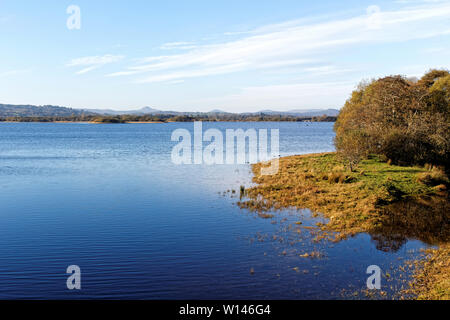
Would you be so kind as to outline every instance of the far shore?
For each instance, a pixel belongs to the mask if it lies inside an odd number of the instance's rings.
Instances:
[[[129,121],[124,123],[129,124],[162,124],[167,123],[169,122],[155,121]]]
[[[0,123],[72,123],[93,124],[115,124],[113,123],[105,123],[93,121],[0,121]],[[148,121],[129,121],[131,122],[127,122],[119,123],[120,124],[159,124],[170,123],[168,122]]]
[[[105,123],[93,121],[0,121],[0,125],[2,123],[71,123],[90,124],[116,124],[114,123]],[[172,123],[170,122],[147,121],[144,121],[140,122],[136,121],[132,121],[128,122],[118,123],[119,124],[157,124]]]
[[[285,123],[289,122],[294,123],[312,123],[321,122],[330,123],[334,123],[334,121],[312,121],[308,120],[300,121],[291,121],[259,120],[223,120],[213,121],[202,119],[201,120],[183,121],[139,121],[110,122],[94,121],[0,121],[0,125],[2,123],[71,123],[94,124],[157,124],[180,123],[192,123],[196,121],[205,122],[228,122],[232,123],[245,122],[258,122],[262,123],[267,122],[276,122]]]

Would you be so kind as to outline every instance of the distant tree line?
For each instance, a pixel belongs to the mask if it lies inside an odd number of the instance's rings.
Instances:
[[[89,115],[96,114],[88,111],[56,106],[46,105],[42,106],[24,105],[14,105],[0,104],[0,117],[42,117],[52,116],[59,117],[65,117],[80,116],[84,114]]]
[[[280,121],[303,122],[307,121],[314,122],[332,122],[336,121],[336,117],[324,115],[322,116],[304,117],[285,115],[257,114],[259,115],[231,114],[225,113],[223,114],[210,114],[188,115],[174,115],[166,114],[144,115],[119,115],[115,116],[95,115],[89,115],[83,114],[67,116],[40,116],[26,117],[20,116],[4,117],[0,117],[0,121],[19,122],[85,122],[108,123],[148,122],[185,122],[202,121],[207,122],[230,121],[252,121],[256,122],[261,121]]]
[[[336,138],[335,142],[338,152],[349,161],[351,166],[372,154],[377,154],[396,164],[405,165],[417,164],[422,165],[427,163],[449,167],[450,145],[450,73],[446,70],[431,70],[420,79],[408,79],[402,76],[392,76],[361,83],[344,105],[335,124]]]

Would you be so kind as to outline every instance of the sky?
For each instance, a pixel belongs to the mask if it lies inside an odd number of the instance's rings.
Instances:
[[[78,108],[129,110],[148,106],[162,110],[187,111],[207,111],[218,109],[230,112],[251,112],[268,109],[277,110],[341,108],[359,82],[394,74],[419,77],[431,68],[450,68],[450,0],[333,1],[271,0],[227,0],[151,1],[87,0],[53,1],[0,0],[0,103],[10,104],[57,105]]]

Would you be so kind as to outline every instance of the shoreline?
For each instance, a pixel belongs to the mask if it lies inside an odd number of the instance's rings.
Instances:
[[[74,123],[97,124],[157,124],[180,123],[193,123],[197,121],[201,122],[216,123],[237,123],[241,122],[268,123],[268,122],[275,123],[273,122],[280,123],[284,123],[288,122],[293,123],[334,123],[334,121],[276,121],[270,120],[256,121],[252,120],[232,121],[233,120],[228,121],[224,120],[216,121],[210,121],[202,119],[203,120],[183,121],[168,121],[164,122],[160,121],[135,121],[119,122],[115,123],[111,122],[82,121],[0,121],[0,125],[2,123]]]
[[[433,170],[417,166],[398,166],[387,163],[375,156],[367,160],[363,160],[355,171],[351,172],[343,161],[339,159],[336,152],[325,152],[283,157],[279,158],[280,166],[278,173],[271,176],[260,176],[260,170],[265,164],[257,163],[252,165],[254,187],[248,188],[245,193],[249,200],[238,203],[241,207],[258,212],[270,210],[279,210],[292,207],[299,209],[309,209],[330,219],[330,230],[341,233],[343,238],[362,232],[370,231],[371,223],[379,224],[384,221],[372,220],[385,213],[385,209],[402,201],[425,200],[435,198],[444,199],[448,196],[447,187],[449,180],[431,185],[421,181],[419,176],[430,174]],[[356,215],[364,216],[359,220],[347,220]]]
[[[450,219],[450,208],[447,191],[448,179],[440,184],[428,185],[425,178],[436,173],[437,169],[424,168],[416,166],[404,167],[389,164],[376,157],[361,162],[354,172],[347,169],[344,162],[339,159],[336,152],[328,152],[284,157],[280,158],[279,172],[273,176],[264,176],[258,175],[263,164],[259,163],[252,165],[254,187],[245,190],[245,199],[238,202],[239,207],[261,214],[268,211],[278,211],[290,208],[299,210],[310,209],[313,216],[323,216],[329,221],[317,226],[319,232],[315,240],[328,240],[337,242],[360,233],[384,236],[394,234],[405,239],[416,239],[428,245],[436,246],[438,249],[430,249],[425,259],[419,259],[413,262],[417,267],[409,284],[411,289],[405,292],[416,299],[450,299],[450,246],[448,242],[450,238],[450,228],[447,223]]]

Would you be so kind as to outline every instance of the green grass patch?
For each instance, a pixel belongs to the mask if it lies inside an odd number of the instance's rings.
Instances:
[[[280,159],[279,173],[271,176],[260,176],[261,163],[253,165],[255,187],[246,190],[246,195],[249,199],[239,202],[240,207],[260,212],[260,211],[296,207],[300,209],[310,209],[317,213],[321,213],[330,220],[324,228],[339,232],[342,237],[360,232],[366,232],[382,225],[384,208],[394,203],[408,199],[418,199],[435,196],[442,196],[442,185],[438,188],[431,183],[425,183],[423,177],[430,174],[430,169],[416,166],[407,167],[392,165],[375,156],[361,162],[354,171],[350,171],[344,160],[340,159],[336,153],[318,154],[288,157]]]

